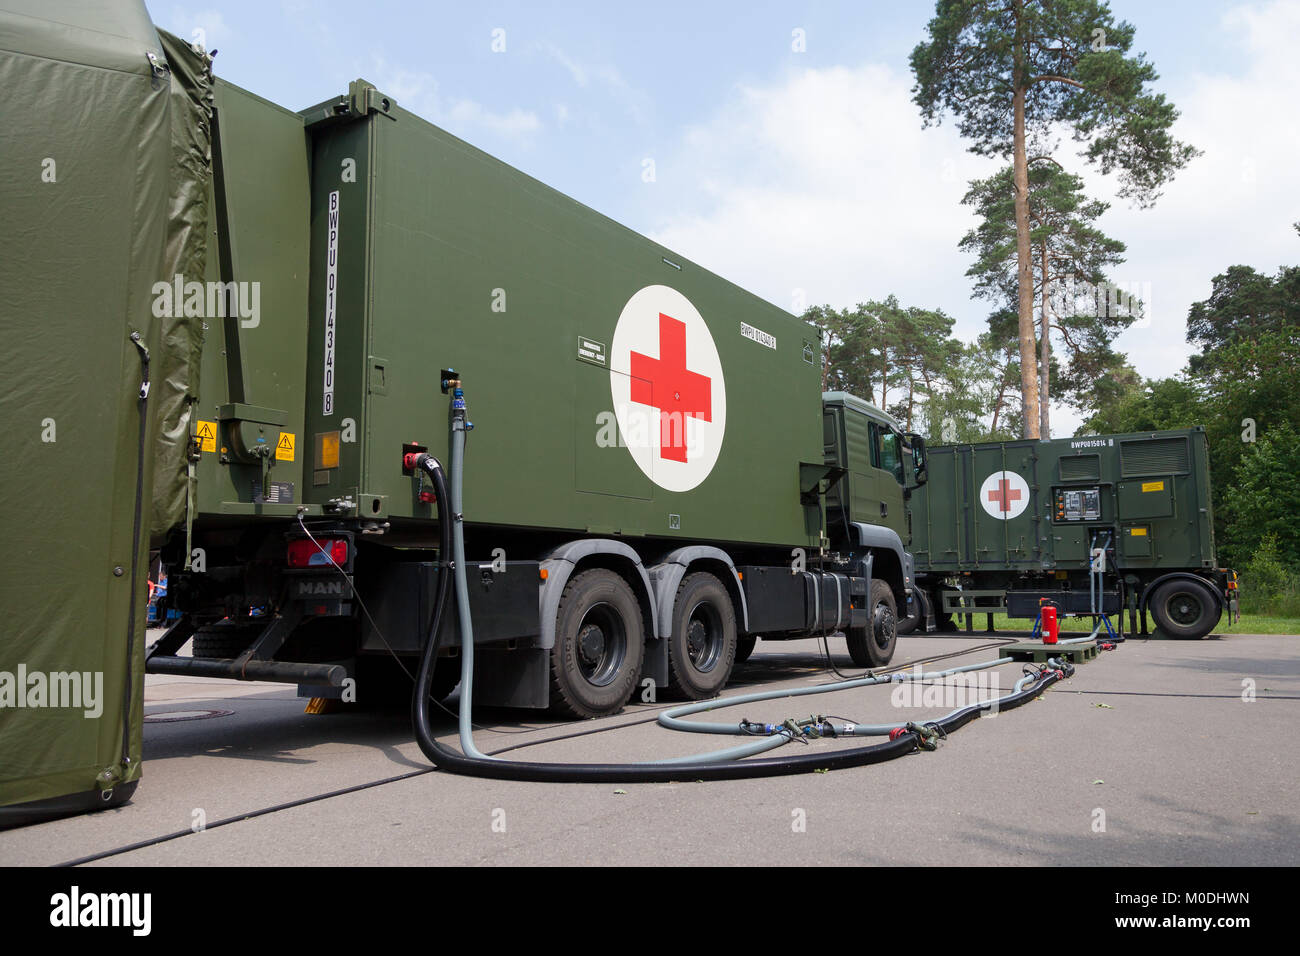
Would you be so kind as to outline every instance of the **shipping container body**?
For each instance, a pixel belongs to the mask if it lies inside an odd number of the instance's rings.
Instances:
[[[1113,613],[1123,607],[1142,613],[1158,594],[1157,620],[1181,626],[1186,635],[1211,628],[1235,597],[1232,576],[1216,567],[1206,435],[1200,429],[1045,440],[935,446],[928,449],[928,483],[911,497],[911,544],[918,581],[942,618],[962,609],[1007,609],[1014,616],[1036,616],[1039,599],[1046,595],[1064,611],[1079,613],[1093,609],[1088,573],[1095,551],[1105,551],[1106,610]]]
[[[645,639],[644,677],[682,689],[683,630],[702,633],[678,600],[706,588],[715,631],[690,646],[713,676],[685,694],[712,692],[755,640],[847,631],[856,657],[878,664],[892,653],[893,615],[871,611],[906,599],[908,565],[898,534],[883,543],[871,515],[826,526],[825,495],[841,474],[823,428],[819,334],[800,320],[408,113],[375,87],[357,80],[346,95],[294,114],[220,80],[216,81],[211,194],[214,242],[199,293],[217,289],[218,316],[205,300],[205,336],[188,459],[195,494],[164,548],[170,610],[183,616],[149,659],[150,671],[293,681],[307,694],[338,696],[339,683],[394,653],[414,655],[424,646],[439,569],[436,504],[413,456],[429,454],[449,464],[447,378],[462,381],[472,424],[463,474],[464,508],[478,662],[476,700],[535,708],[554,701],[547,670],[575,639],[561,619],[581,576],[617,575],[639,607]],[[309,534],[338,548],[339,565],[288,567],[286,551]],[[196,660],[175,652],[195,632]],[[445,655],[456,637],[445,624],[438,635]]]
[[[359,516],[393,523],[433,517],[402,465],[403,446],[415,442],[446,459],[446,403],[438,388],[440,368],[455,368],[466,378],[476,429],[465,478],[467,515],[474,526],[790,546],[816,545],[820,516],[799,502],[799,465],[822,460],[816,434],[805,425],[821,413],[817,333],[782,311],[489,156],[372,93],[358,109],[332,101],[298,116],[218,81],[217,108],[233,274],[226,278],[213,260],[208,279],[259,284],[261,315],[224,321],[219,348],[205,348],[200,406],[218,437],[199,461],[199,515],[293,515],[301,503],[317,514],[348,498]],[[262,462],[235,458],[236,430],[274,445],[268,494],[261,495]],[[627,396],[653,395],[645,420],[617,421],[614,400],[620,388]],[[231,341],[237,341],[242,387],[234,388]],[[642,467],[627,446],[655,444]],[[645,353],[641,349],[643,312],[654,319]],[[660,448],[660,408],[667,418],[666,447]],[[626,341],[615,341],[624,312]]]

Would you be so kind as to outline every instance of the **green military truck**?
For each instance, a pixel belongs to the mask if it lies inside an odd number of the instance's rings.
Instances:
[[[288,111],[218,79],[212,85],[210,239],[197,271],[158,285],[168,315],[210,289],[227,290],[216,314],[200,302],[190,329],[190,402],[164,429],[168,461],[189,490],[160,548],[175,623],[147,656],[148,672],[293,682],[307,695],[367,698],[410,689],[393,658],[412,666],[428,637],[430,600],[438,569],[436,507],[414,459],[425,452],[447,461],[447,402],[438,385],[452,376],[462,381],[473,425],[464,474],[466,532],[476,644],[475,702],[594,716],[617,712],[646,679],[689,699],[716,695],[757,641],[845,632],[853,658],[864,666],[885,664],[893,653],[897,612],[911,584],[898,458],[906,441],[896,424],[848,396],[820,394],[821,344],[815,329],[405,111],[392,98],[364,81],[307,111]],[[453,690],[460,664],[439,664],[436,695]],[[449,623],[436,638],[446,659],[456,654]]]
[[[954,615],[967,615],[1005,611],[1010,617],[1035,618],[1044,598],[1066,613],[1128,613],[1130,631],[1146,633],[1148,611],[1163,634],[1196,639],[1210,633],[1224,613],[1237,614],[1236,573],[1216,566],[1206,434],[1199,429],[1057,439],[931,446],[928,456],[928,483],[909,498],[910,542],[916,563],[915,584],[902,630],[906,633],[923,622],[927,630],[951,626]],[[1090,569],[1099,553],[1103,577],[1090,582]]]

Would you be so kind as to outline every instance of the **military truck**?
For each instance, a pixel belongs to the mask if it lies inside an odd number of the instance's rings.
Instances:
[[[855,662],[884,665],[893,653],[897,612],[912,582],[903,540],[902,478],[893,463],[908,440],[893,421],[846,395],[821,395],[821,343],[816,329],[420,119],[365,81],[297,113],[213,78],[207,247],[190,257],[193,269],[158,282],[158,310],[185,328],[188,402],[164,423],[160,467],[186,488],[161,547],[175,622],[147,657],[148,672],[292,682],[306,695],[362,698],[411,688],[393,658],[412,664],[428,638],[431,592],[438,570],[436,508],[414,457],[427,452],[447,461],[447,401],[438,386],[453,377],[462,383],[473,425],[464,473],[467,548],[473,567],[477,702],[595,716],[616,712],[645,681],[689,699],[716,695],[757,641],[843,632]],[[452,691],[460,665],[440,663],[437,695]],[[456,654],[450,624],[435,638],[446,657]]]
[[[1224,613],[1237,614],[1236,573],[1217,566],[1206,439],[1200,427],[1183,430],[1056,439],[931,446],[928,457],[929,482],[911,494],[909,504],[910,540],[916,563],[916,581],[902,628],[905,633],[922,623],[930,630],[952,626],[954,615],[966,615],[968,629],[974,614],[1004,611],[1011,617],[1034,618],[1045,599],[1065,613],[1128,613],[1130,631],[1146,633],[1148,610],[1161,632],[1172,637],[1199,638],[1211,632]],[[1102,577],[1089,579],[1092,566],[1099,566]]]

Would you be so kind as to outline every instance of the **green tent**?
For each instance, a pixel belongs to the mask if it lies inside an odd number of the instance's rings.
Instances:
[[[210,57],[155,29],[142,2],[0,1],[0,316],[0,484],[10,517],[0,552],[0,827],[124,802],[141,775],[143,668],[150,531],[161,531],[185,511],[189,413],[195,391],[196,321],[154,316],[153,286],[176,275],[203,277],[211,104]]]

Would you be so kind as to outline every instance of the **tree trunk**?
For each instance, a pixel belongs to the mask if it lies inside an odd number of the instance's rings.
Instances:
[[[889,366],[888,355],[888,348],[882,343],[882,387],[880,403],[878,407],[883,411],[886,410],[886,402]]]
[[[1014,179],[1015,189],[1014,206],[1017,236],[1019,347],[1021,369],[1023,438],[1040,438],[1039,419],[1038,378],[1036,373],[1035,330],[1033,302],[1032,255],[1030,236],[1025,118],[1025,79],[1017,70],[1014,100]]]
[[[912,432],[912,423],[915,385],[912,371],[909,368],[908,389],[908,397],[906,421],[906,431]]]
[[[1000,378],[1000,384],[995,403],[990,432],[991,436],[996,434],[999,415],[1003,405],[1006,387],[1007,369],[1003,368]]]
[[[1050,421],[1050,347],[1051,313],[1049,306],[1048,273],[1049,258],[1048,253],[1048,245],[1045,240],[1042,249],[1041,331],[1040,354],[1040,380],[1041,384],[1039,397],[1040,417],[1040,438],[1047,439],[1051,438]]]

